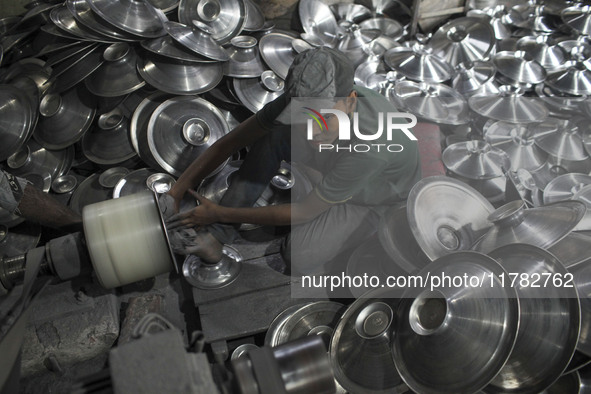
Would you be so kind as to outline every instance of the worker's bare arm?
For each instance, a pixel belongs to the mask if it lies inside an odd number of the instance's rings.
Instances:
[[[185,227],[200,226],[215,223],[249,223],[263,225],[280,225],[301,224],[312,220],[330,207],[330,205],[322,200],[313,192],[308,195],[303,201],[295,203],[261,207],[239,208],[226,207],[218,205],[193,192],[191,192],[197,199],[200,205],[192,210],[178,214],[171,218],[168,225],[169,229],[180,227]]]
[[[187,190],[197,186],[201,181],[231,155],[244,147],[253,143],[267,132],[260,124],[254,115],[253,115],[238,126],[229,133],[218,140],[194,161],[184,172],[168,193],[177,201],[177,207]]]

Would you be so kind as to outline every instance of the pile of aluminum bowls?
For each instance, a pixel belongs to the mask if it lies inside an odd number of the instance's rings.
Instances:
[[[271,335],[289,337],[295,332],[318,333],[327,339],[337,382],[349,392],[462,392],[561,391],[563,386],[584,387],[589,371],[578,369],[591,362],[591,307],[587,301],[591,220],[590,132],[591,56],[590,7],[576,2],[500,1],[471,2],[469,12],[456,15],[431,34],[410,36],[411,10],[401,1],[363,0],[359,4],[300,0],[296,10],[302,27],[297,31],[275,29],[252,0],[68,0],[64,3],[40,0],[30,4],[25,15],[0,19],[0,160],[4,169],[23,177],[77,211],[91,203],[144,190],[167,191],[190,162],[241,121],[283,93],[285,76],[296,54],[316,46],[329,46],[346,53],[356,66],[355,83],[383,93],[399,110],[411,112],[423,121],[438,124],[445,137],[442,159],[450,177],[427,178],[415,186],[405,207],[397,207],[382,218],[377,244],[384,252],[377,273],[471,272],[488,277],[535,267],[540,273],[574,275],[574,287],[540,295],[526,286],[498,287],[495,294],[473,291],[468,297],[449,288],[436,293],[411,292],[393,295],[375,290],[343,310],[333,303],[299,307],[279,318]],[[219,190],[208,190],[214,196],[227,186],[225,163],[217,169]],[[0,211],[0,224],[14,229],[22,220]],[[356,253],[348,266],[353,274],[366,253]]]

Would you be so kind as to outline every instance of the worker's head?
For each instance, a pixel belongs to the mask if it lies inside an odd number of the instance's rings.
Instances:
[[[353,90],[354,78],[354,70],[350,61],[342,52],[326,47],[319,47],[302,52],[296,56],[289,70],[285,83],[285,91],[288,99],[319,99],[323,107],[337,109],[349,114],[355,110],[357,93]],[[314,124],[312,144],[331,143],[338,137],[338,121],[336,115],[326,114],[322,117],[326,120],[327,128],[323,130]],[[286,111],[293,111],[289,107]]]

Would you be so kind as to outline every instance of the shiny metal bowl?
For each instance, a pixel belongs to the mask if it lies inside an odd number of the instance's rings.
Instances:
[[[494,210],[493,206],[478,192],[463,182],[448,177],[436,176],[423,179],[414,186],[409,195],[407,208],[408,222],[417,242],[428,257],[433,260],[459,250],[467,250],[471,248],[472,244],[488,231],[492,225],[487,218]]]
[[[180,22],[190,27],[194,20],[204,23],[213,30],[211,36],[217,43],[222,44],[229,42],[234,37],[238,35],[245,25],[246,19],[246,6],[244,1],[240,0],[181,0],[178,9],[178,17]]]
[[[227,76],[243,78],[252,78],[259,77],[266,68],[257,47],[257,41],[254,37],[246,36],[238,36],[231,39],[231,47],[227,50],[230,57],[229,61],[223,63],[223,73]]]
[[[519,303],[515,288],[500,285],[499,277],[508,273],[493,259],[483,254],[468,252],[457,252],[438,259],[421,271],[419,275],[424,278],[445,274],[451,276],[486,277],[494,280],[480,286],[444,284],[436,289],[411,288],[406,291],[398,308],[394,324],[393,353],[396,368],[404,381],[414,392],[427,393],[475,393],[489,384],[501,370],[509,358],[517,337],[519,325]]]

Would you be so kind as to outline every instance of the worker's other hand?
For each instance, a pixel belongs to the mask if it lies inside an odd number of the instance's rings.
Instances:
[[[196,198],[198,205],[197,207],[187,211],[176,214],[171,217],[167,220],[167,228],[170,230],[177,228],[185,228],[197,226],[202,226],[212,224],[218,222],[218,212],[219,206],[192,190],[187,191]]]
[[[163,219],[166,221],[174,215],[179,211],[177,202],[174,197],[167,193],[164,193],[159,196],[158,200]]]

